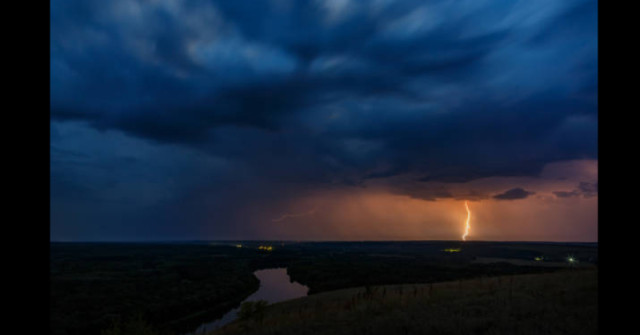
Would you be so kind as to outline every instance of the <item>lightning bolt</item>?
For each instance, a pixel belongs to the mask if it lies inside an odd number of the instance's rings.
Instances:
[[[304,216],[311,215],[315,213],[317,209],[317,207],[310,211],[302,213],[292,214],[285,214],[278,218],[272,220],[272,222],[279,222],[289,218],[295,217],[299,217]]]
[[[468,201],[465,201],[465,207],[467,212],[467,216],[466,223],[465,232],[462,236],[462,240],[465,241],[466,241],[466,237],[468,236],[470,228],[470,224],[471,214],[470,210],[468,206]]]

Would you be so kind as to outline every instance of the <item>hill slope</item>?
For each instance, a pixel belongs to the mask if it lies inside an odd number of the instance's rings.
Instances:
[[[597,330],[597,269],[583,269],[543,274],[519,275],[440,283],[395,285],[348,289],[322,293],[269,306],[264,313],[262,320],[257,317],[237,321],[209,334],[212,335],[251,334],[473,334],[595,334]]]

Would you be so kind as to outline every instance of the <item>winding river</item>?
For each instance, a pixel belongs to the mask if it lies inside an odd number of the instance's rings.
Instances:
[[[306,296],[308,292],[308,287],[291,281],[286,268],[274,268],[255,271],[254,274],[260,281],[260,288],[242,302],[250,301],[265,300],[270,304],[274,303]],[[201,325],[193,332],[186,335],[192,335],[201,334],[218,328],[236,319],[239,307],[233,309],[218,319]]]

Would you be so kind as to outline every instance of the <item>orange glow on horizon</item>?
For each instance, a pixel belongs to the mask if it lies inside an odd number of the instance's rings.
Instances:
[[[466,223],[465,232],[462,236],[462,240],[465,241],[466,241],[466,237],[468,236],[470,228],[470,222],[471,214],[470,210],[468,206],[468,201],[465,201],[465,207],[467,212],[467,216]]]
[[[394,188],[375,184],[362,188],[331,188],[314,190],[285,201],[278,199],[260,206],[254,211],[245,211],[242,217],[252,224],[252,234],[263,239],[286,240],[440,240],[475,241],[479,240],[496,241],[597,241],[597,196],[586,198],[580,197],[558,198],[552,192],[559,190],[571,191],[582,180],[596,181],[596,175],[578,173],[575,178],[568,173],[574,170],[568,168],[566,173],[550,173],[547,179],[517,178],[509,179],[505,178],[483,179],[465,184],[453,184],[449,186],[453,197],[434,200],[427,194],[417,193],[413,196],[402,194]],[[510,188],[516,185],[537,193],[533,196],[515,201],[499,201],[489,197]],[[481,223],[481,230],[471,226],[471,220]],[[470,189],[486,197],[474,199]],[[477,207],[471,208],[470,202],[481,199]],[[565,179],[549,179],[556,175],[569,177]]]

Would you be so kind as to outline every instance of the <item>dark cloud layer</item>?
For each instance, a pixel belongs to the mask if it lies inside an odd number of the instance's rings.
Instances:
[[[361,186],[369,180],[410,174],[419,176],[415,183],[430,182],[458,183],[491,176],[536,176],[547,163],[565,160],[597,158],[597,2],[588,0],[517,2],[505,1],[352,1],[348,0],[306,1],[271,0],[243,1],[139,1],[51,0],[51,124],[76,123],[101,131],[114,130],[147,145],[163,145],[197,151],[233,165],[233,169],[211,169],[196,185],[213,193],[220,192],[215,180],[241,180],[248,185],[282,188],[282,193],[322,185]],[[86,175],[73,174],[61,165],[51,167],[63,175],[52,192],[54,198],[85,185]],[[175,183],[192,185],[191,176],[170,173]],[[101,144],[80,140],[84,149]]]
[[[585,198],[588,198],[596,196],[598,192],[598,183],[580,182],[576,189],[569,191],[554,191],[553,193],[556,197],[561,198],[566,198],[577,197],[581,196]]]
[[[521,188],[514,188],[509,190],[508,190],[503,193],[493,196],[494,199],[503,200],[513,200],[524,199],[536,193],[534,192],[527,191]]]

